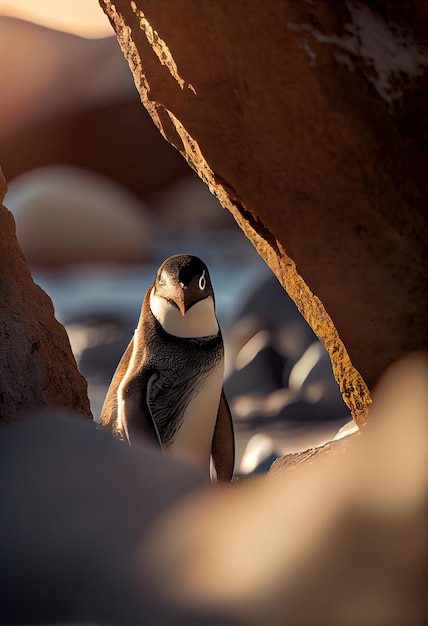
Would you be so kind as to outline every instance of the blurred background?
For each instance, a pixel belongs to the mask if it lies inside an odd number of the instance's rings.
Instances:
[[[3,87],[0,105],[0,163],[9,186],[5,204],[15,216],[18,238],[36,281],[52,298],[58,319],[65,325],[80,370],[87,380],[93,415],[97,419],[113,372],[136,326],[142,301],[160,263],[171,254],[190,253],[202,257],[210,270],[215,290],[218,315],[225,339],[226,359],[225,389],[234,418],[237,442],[237,474],[249,474],[267,469],[277,456],[329,441],[350,418],[333,377],[329,357],[282,288],[233,220],[175,150],[161,136],[140,101],[131,74],[108,21],[96,0],[0,0],[0,71]]]

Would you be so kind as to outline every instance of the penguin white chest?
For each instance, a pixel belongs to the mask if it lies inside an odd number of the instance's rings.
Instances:
[[[172,304],[163,298],[156,295],[153,288],[150,295],[150,306],[152,313],[167,333],[180,338],[198,338],[216,335],[220,329],[215,315],[214,302],[212,297],[205,298],[194,305],[184,315]]]
[[[209,467],[213,437],[218,411],[222,389],[224,372],[224,358],[206,375],[200,388],[190,401],[185,411],[180,427],[176,433],[173,442],[166,451],[169,455],[196,462],[205,468]]]
[[[224,371],[224,358],[222,357],[214,367],[203,376],[196,387],[197,390],[188,403],[172,443],[165,449],[165,453],[201,464],[205,467],[209,467],[212,446],[212,442],[222,390]],[[150,306],[152,313],[167,333],[184,339],[209,337],[217,335],[219,328],[215,313],[213,297],[209,296],[194,304],[184,315],[173,305],[163,298],[156,295],[154,288],[150,295]]]

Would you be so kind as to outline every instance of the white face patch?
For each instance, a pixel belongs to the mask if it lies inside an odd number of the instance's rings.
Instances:
[[[189,309],[184,316],[181,313],[175,306],[163,298],[154,294],[154,287],[150,294],[150,306],[152,313],[167,333],[180,338],[198,338],[216,335],[219,329],[217,320],[215,314],[213,298],[210,296],[198,302]]]
[[[200,278],[199,277],[199,282],[198,284],[199,288],[201,291],[205,290],[206,285],[205,270],[203,270],[203,272]]]

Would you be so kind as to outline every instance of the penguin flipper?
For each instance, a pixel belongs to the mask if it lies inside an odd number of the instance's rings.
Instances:
[[[159,432],[155,421],[150,410],[147,400],[148,390],[153,377],[157,377],[157,373],[149,370],[147,368],[143,368],[134,372],[126,378],[126,382],[121,384],[118,389],[118,416],[120,424],[130,444],[132,439],[136,437],[144,438],[147,441],[156,444],[162,448],[162,444]]]
[[[118,411],[117,390],[128,368],[129,362],[133,352],[133,346],[134,338],[132,338],[125,351],[116,369],[107,392],[100,415],[99,423],[103,426],[108,426],[113,427],[116,422],[118,415]]]
[[[217,476],[217,480],[224,482],[229,482],[232,480],[235,458],[235,446],[233,425],[231,412],[223,390],[222,390],[214,434],[212,444],[212,458]]]
[[[121,391],[122,402],[119,407],[118,392],[120,386],[128,372],[131,361],[134,354],[134,336],[127,347],[116,369],[109,387],[100,415],[100,425],[111,427],[116,434],[125,435],[129,442],[131,437],[135,434],[161,446],[159,434],[146,400],[147,389],[152,373],[144,369],[127,376],[127,384]]]

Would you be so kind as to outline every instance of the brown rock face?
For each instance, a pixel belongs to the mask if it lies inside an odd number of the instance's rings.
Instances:
[[[408,26],[411,20],[427,19],[422,7],[420,16],[405,10],[395,16],[393,3],[377,2],[373,10],[364,4],[319,2],[313,3],[274,0],[264,4],[256,0],[237,2],[178,0],[167,5],[151,0],[99,0],[117,32],[120,45],[130,65],[143,102],[162,133],[179,150],[233,216],[262,255],[330,353],[334,372],[345,400],[357,421],[364,421],[370,397],[366,384],[371,388],[388,364],[399,356],[427,344],[426,316],[427,294],[423,260],[427,229],[425,212],[427,155],[422,146],[426,127],[423,116],[425,58]]]
[[[43,290],[33,282],[30,271],[19,247],[15,233],[15,224],[12,215],[4,206],[0,205],[0,409],[0,424],[11,421],[20,413],[36,407],[48,406],[65,407],[91,419],[91,414],[87,392],[86,381],[78,372],[65,329],[55,318],[51,300]],[[0,169],[0,202],[2,202],[6,192],[5,180]]]

